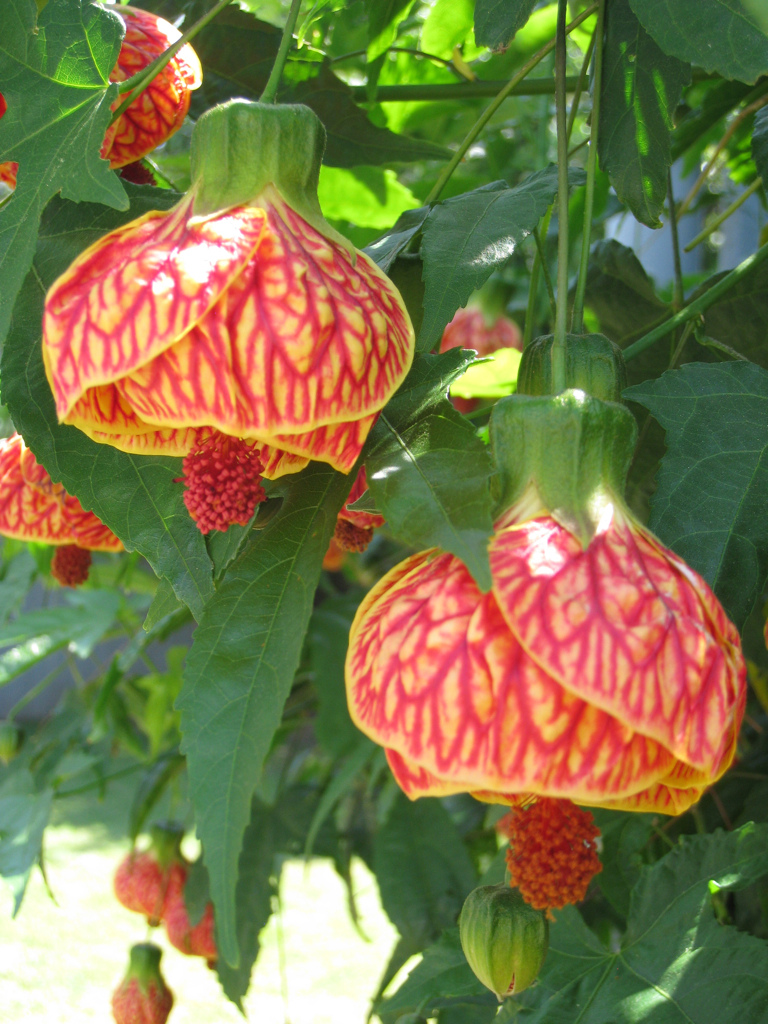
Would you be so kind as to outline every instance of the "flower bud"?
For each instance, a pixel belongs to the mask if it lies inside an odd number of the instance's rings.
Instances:
[[[519,891],[503,883],[493,886],[484,886],[474,889],[466,899],[459,920],[460,937],[462,948],[471,968],[480,981],[495,993],[500,1002],[507,996],[517,994],[530,986],[540,971],[547,953],[549,925],[545,914],[525,903]]]
[[[574,389],[584,391],[588,396],[609,402],[620,402],[622,389],[627,385],[626,369],[621,351],[618,346],[603,335],[591,334],[585,336],[567,335],[565,341],[565,390]],[[518,374],[517,393],[534,396],[555,395],[552,355],[554,346],[554,335],[549,335],[535,339],[524,351]]]

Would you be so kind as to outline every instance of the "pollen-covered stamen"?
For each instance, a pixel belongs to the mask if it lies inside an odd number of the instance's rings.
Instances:
[[[515,808],[497,823],[497,828],[510,839],[510,847],[506,856],[511,885],[518,888],[526,902],[535,908],[547,911],[583,900],[590,880],[603,869],[597,854],[595,841],[599,833],[589,812],[579,808],[569,800],[540,798],[529,806]]]
[[[62,586],[73,587],[79,586],[87,580],[92,559],[91,551],[80,547],[74,543],[57,547],[51,563],[51,574]]]
[[[123,166],[120,170],[120,177],[135,184],[144,185],[151,185],[155,186],[157,182],[154,175],[149,167],[145,165],[142,160],[138,160]]]
[[[334,533],[334,539],[339,547],[344,551],[359,552],[365,551],[373,538],[373,527],[361,527],[340,516],[337,521]]]
[[[217,433],[207,439],[183,459],[185,491],[184,501],[190,515],[202,533],[206,534],[213,530],[226,531],[231,524],[247,525],[259,503],[267,497],[261,483],[263,465],[254,446],[242,440]]]

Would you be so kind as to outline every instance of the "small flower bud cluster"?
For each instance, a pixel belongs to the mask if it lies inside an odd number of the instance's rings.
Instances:
[[[74,587],[81,585],[87,580],[92,559],[91,551],[80,547],[74,543],[57,547],[51,562],[51,574],[55,580],[63,586]]]

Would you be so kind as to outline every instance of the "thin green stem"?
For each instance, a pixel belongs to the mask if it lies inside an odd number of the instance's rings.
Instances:
[[[150,84],[155,77],[170,61],[183,46],[193,38],[222,10],[229,4],[232,0],[220,0],[216,5],[185,32],[181,35],[179,39],[144,69],[118,85],[118,91],[120,95],[130,93],[114,112],[110,121],[111,126]]]
[[[139,763],[100,777],[100,778],[92,782],[64,791],[58,791],[55,795],[55,799],[62,799],[71,796],[77,795],[101,787],[112,780],[123,777],[141,770],[146,769],[146,764]]]
[[[628,361],[636,357],[659,340],[665,337],[678,327],[704,312],[732,287],[750,273],[768,257],[768,243],[766,243],[707,291],[673,316],[641,338],[623,351],[624,359]]]
[[[17,714],[49,686],[54,679],[61,673],[61,666],[57,666],[53,670],[46,675],[43,679],[25,694],[12,706],[5,717],[9,720],[13,720]]]
[[[444,101],[493,98],[510,84],[504,81],[479,79],[473,82],[466,81],[440,84],[384,85],[377,87],[376,102]],[[554,91],[554,81],[548,77],[541,76],[520,83],[508,91],[505,97],[520,96],[552,95]],[[349,88],[354,99],[361,102],[369,99],[365,86],[354,85]],[[574,75],[567,78],[567,87],[569,92],[575,91],[579,79]]]
[[[605,9],[605,0],[600,0],[596,27],[593,39],[595,49],[590,139],[587,163],[587,172],[581,254],[572,315],[572,330],[576,333],[583,332],[583,311],[586,289],[591,237],[595,185],[597,169],[597,151],[601,96],[603,53],[603,32]]]
[[[719,215],[708,223],[704,229],[689,243],[685,247],[684,251],[689,252],[712,234],[729,218],[738,210],[749,197],[759,190],[762,185],[762,178],[758,177],[750,186]]]
[[[449,68],[454,69],[453,61],[418,49],[398,46],[390,46],[386,52],[390,52],[409,54],[434,61],[440,63]],[[364,56],[367,52],[366,48],[360,50],[354,51],[329,59],[331,64],[339,63],[355,57]]]
[[[551,52],[555,45],[555,41],[551,40],[529,59],[501,90],[474,124],[441,174],[425,201],[425,206],[436,202],[453,173],[485,126],[502,103],[517,85]],[[598,0],[570,23],[565,29],[566,33],[571,31],[597,10]],[[565,79],[562,84],[565,88]]]
[[[555,91],[558,165],[558,194],[557,198],[558,220],[557,302],[552,357],[552,381],[555,395],[564,390],[566,385],[565,360],[568,302],[568,267],[569,249],[568,226],[568,151],[565,80],[566,64],[566,24],[567,0],[558,0],[555,60]]]
[[[293,38],[293,32],[298,18],[301,0],[292,0],[279,49],[267,83],[260,97],[260,103],[274,103],[285,63]]]
[[[572,90],[566,89],[573,92],[573,96],[568,118],[567,131],[567,136],[570,143],[580,102],[587,76],[590,62],[592,57],[597,36],[597,29],[590,39],[584,58],[575,88]]]
[[[551,312],[553,319],[556,317],[556,310],[557,306],[554,288],[546,261],[546,256],[538,227],[534,229],[533,234],[539,258],[541,270],[543,274],[550,302]]]
[[[673,294],[673,309],[676,313],[682,308],[685,298],[682,271],[678,227],[678,221],[673,191],[671,167],[667,171],[667,189],[669,216],[672,242],[674,275]]]
[[[523,337],[523,347],[525,348],[532,341],[534,325],[536,318],[536,311],[539,283],[539,278],[544,261],[537,242],[537,249],[535,254],[531,274]],[[550,206],[542,219],[539,231],[539,239],[546,239],[554,207]]]

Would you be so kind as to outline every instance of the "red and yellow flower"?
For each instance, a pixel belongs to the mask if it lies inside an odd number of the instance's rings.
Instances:
[[[399,292],[364,253],[356,252],[323,220],[316,198],[316,183],[324,137],[320,123],[307,108],[265,105],[236,101],[208,112],[198,123],[193,142],[193,184],[189,195],[170,213],[153,212],[105,236],[85,251],[53,285],[45,303],[43,354],[60,421],[75,425],[96,440],[132,453],[189,455],[208,445],[218,449],[228,437],[240,440],[259,462],[258,473],[270,479],[302,469],[312,458],[349,473],[379,412],[407,373],[413,356],[414,334]]]
[[[25,541],[36,541],[57,546],[51,572],[63,585],[77,585],[87,577],[91,551],[123,551],[123,544],[93,513],[83,509],[77,498],[67,494],[62,485],[53,481],[44,468],[37,463],[32,452],[26,447],[20,435],[16,434],[0,441],[0,534]]]
[[[524,805],[537,798],[563,798],[583,805],[678,814],[695,802],[732,762],[745,702],[745,667],[738,634],[705,581],[633,519],[620,497],[635,438],[633,417],[621,406],[569,391],[555,397],[515,396],[498,404],[491,420],[503,508],[489,546],[492,589],[483,594],[461,561],[436,549],[413,555],[390,571],[365,598],[352,625],[346,671],[350,713],[361,730],[383,746],[398,783],[411,798],[468,791],[489,802]]]
[[[187,43],[155,77],[150,84],[107,130],[100,152],[101,157],[108,160],[111,168],[117,169],[137,161],[163,143],[180,128],[189,109],[191,94],[202,83],[202,70],[194,49]],[[131,6],[116,5],[109,8],[125,23],[125,33],[116,64],[110,75],[110,81],[117,83],[125,81],[145,68],[180,38],[180,32],[169,23],[156,15]],[[0,182],[15,189],[18,162],[2,162],[0,166]],[[0,118],[5,112],[8,104],[0,93]],[[125,100],[121,95],[112,106],[114,110]]]

